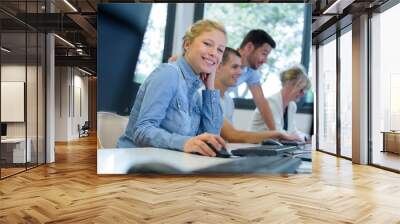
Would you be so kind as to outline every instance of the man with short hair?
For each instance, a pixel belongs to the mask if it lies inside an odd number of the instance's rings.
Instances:
[[[223,113],[224,119],[223,126],[221,130],[221,135],[225,140],[229,142],[252,143],[259,143],[266,139],[276,139],[295,140],[296,137],[287,134],[283,132],[277,131],[267,131],[253,132],[236,130],[232,124],[233,120],[234,104],[233,100],[229,95],[227,91],[230,87],[234,86],[240,78],[242,74],[241,65],[241,60],[240,53],[232,48],[226,47],[222,60],[216,71],[215,82],[215,88],[220,90],[221,101],[221,105]]]
[[[243,40],[238,50],[241,56],[241,63],[243,67],[243,72],[236,84],[236,87],[245,82],[250,90],[254,100],[255,104],[259,110],[264,121],[269,128],[269,130],[274,130],[276,129],[270,106],[267,99],[264,96],[260,81],[261,75],[258,70],[267,60],[268,56],[272,50],[272,49],[276,47],[276,44],[272,37],[266,32],[260,29],[255,29],[250,31],[249,31]]]

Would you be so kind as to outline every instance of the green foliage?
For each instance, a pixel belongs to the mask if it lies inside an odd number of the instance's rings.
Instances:
[[[228,46],[238,48],[246,33],[252,29],[262,29],[266,31],[273,37],[278,46],[273,50],[269,56],[267,64],[260,68],[260,72],[263,74],[262,81],[269,80],[263,84],[264,94],[268,95],[281,86],[277,77],[280,71],[293,64],[300,63],[301,59],[301,52],[304,21],[304,4],[300,3],[207,3],[205,6],[205,18],[216,20],[224,24],[228,34]],[[167,4],[163,3],[153,4],[153,5],[141,52],[139,58],[134,78],[136,82],[142,83],[149,74],[160,64],[162,57],[162,51],[164,43],[165,24],[167,11]],[[245,89],[239,92],[241,96],[251,97],[250,92]]]
[[[247,32],[252,29],[263,29],[271,35],[277,43],[277,47],[273,50],[269,56],[267,64],[260,69],[261,73],[264,74],[263,81],[266,81],[266,75],[278,75],[281,70],[293,64],[300,63],[301,59],[301,52],[304,22],[304,4],[288,3],[224,3],[207,3],[205,7],[205,18],[216,20],[224,24],[228,34],[228,46],[235,48],[239,47],[242,40]]]
[[[134,77],[134,81],[138,83],[143,83],[149,74],[158,66],[159,66],[162,60],[163,52],[162,50],[164,46],[164,41],[166,21],[167,11],[167,3],[159,3],[157,4],[153,4],[152,7],[142,46],[137,64],[135,73]]]

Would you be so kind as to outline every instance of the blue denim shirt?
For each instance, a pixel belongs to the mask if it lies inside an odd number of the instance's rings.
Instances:
[[[246,66],[242,70],[242,72],[237,81],[235,85],[235,86],[228,88],[228,93],[234,93],[230,96],[239,97],[238,87],[243,83],[246,83],[248,87],[250,87],[256,85],[261,85],[260,78],[261,80],[261,75],[259,71]]]
[[[260,72],[251,68],[246,66],[242,70],[242,74],[240,75],[236,84],[236,86],[238,86],[243,83],[244,83],[245,81],[248,86],[258,85],[262,84],[260,82],[261,76]]]
[[[141,86],[137,94],[134,106],[131,111],[128,124],[124,133],[118,140],[117,147],[121,148],[144,147],[155,147],[182,150],[184,145],[189,138],[205,132],[219,135],[223,120],[222,111],[219,101],[220,95],[219,90],[202,90],[202,97],[197,90],[201,87],[202,82],[182,56],[175,63],[167,64],[162,64],[152,72]]]

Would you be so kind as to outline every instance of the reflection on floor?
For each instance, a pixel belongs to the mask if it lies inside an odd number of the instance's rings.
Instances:
[[[345,157],[352,158],[352,150],[351,146],[349,147],[342,147],[341,150],[341,155]]]
[[[374,164],[386,167],[393,169],[399,170],[400,172],[400,155],[398,154],[393,153],[389,152],[374,151],[373,158],[373,164]]]
[[[1,168],[0,172],[1,174],[1,178],[5,178],[6,177],[20,172],[30,168],[33,167],[37,166],[37,164],[35,163],[27,163],[25,168],[25,164],[10,164],[0,163]]]
[[[1,178],[3,178],[11,175],[25,170],[25,168],[1,168]]]

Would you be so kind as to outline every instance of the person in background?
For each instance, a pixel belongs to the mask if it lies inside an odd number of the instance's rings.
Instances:
[[[238,130],[234,128],[233,123],[234,104],[233,100],[229,95],[227,91],[230,87],[234,86],[241,75],[241,57],[239,52],[231,48],[226,47],[223,55],[222,60],[216,71],[215,88],[220,90],[221,95],[220,100],[223,113],[224,117],[224,122],[221,131],[221,136],[227,141],[233,143],[259,143],[267,139],[275,139],[294,140],[298,137],[289,135],[284,132],[280,131],[263,131],[255,132]]]
[[[255,29],[248,32],[244,38],[238,50],[241,56],[241,60],[243,68],[243,71],[236,84],[238,86],[243,83],[246,83],[251,93],[256,106],[260,112],[263,120],[269,128],[269,130],[275,130],[276,128],[273,118],[271,109],[267,99],[264,96],[260,81],[261,75],[258,70],[263,64],[267,62],[268,57],[272,49],[276,47],[276,44],[272,37],[266,32],[260,29]],[[234,91],[233,87],[230,91]]]
[[[302,141],[307,141],[310,136],[297,130],[295,119],[295,115],[297,110],[296,100],[297,102],[311,86],[310,81],[304,69],[301,65],[292,66],[292,67],[280,73],[280,80],[282,84],[282,89],[277,93],[267,98],[271,107],[276,129],[281,131],[285,131],[289,134],[297,136],[297,140]],[[262,131],[269,130],[265,124],[260,111],[256,109],[253,117],[251,129],[253,131]]]
[[[209,156],[216,156],[216,154],[207,144],[211,144],[217,150],[225,146],[224,140],[219,136],[223,121],[222,111],[219,103],[220,91],[214,89],[215,72],[222,58],[227,41],[226,32],[222,24],[210,20],[200,20],[194,24],[187,30],[183,39],[183,56],[173,63],[166,63],[162,64],[152,72],[141,86],[137,94],[135,102],[130,115],[128,124],[124,133],[118,140],[117,147],[123,148],[142,147],[154,147],[178,150],[189,153],[194,152]],[[206,86],[201,95],[198,90],[202,85]]]

